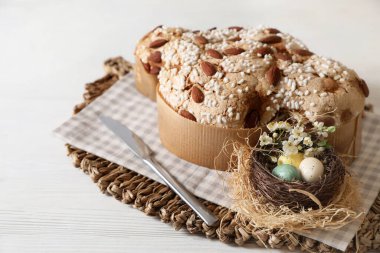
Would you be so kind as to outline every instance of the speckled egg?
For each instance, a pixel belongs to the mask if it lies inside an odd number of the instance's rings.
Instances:
[[[301,153],[296,153],[298,154],[294,154],[287,156],[283,156],[283,155],[278,158],[278,165],[285,164],[287,164],[292,165],[298,169],[301,162],[304,158],[304,155]]]
[[[277,166],[273,169],[272,174],[281,179],[289,182],[297,180],[301,180],[301,176],[299,172],[294,166],[287,164],[282,164]]]
[[[313,157],[308,157],[303,160],[300,164],[299,169],[303,180],[307,182],[312,183],[318,181],[322,176],[324,172],[324,167],[321,161]]]

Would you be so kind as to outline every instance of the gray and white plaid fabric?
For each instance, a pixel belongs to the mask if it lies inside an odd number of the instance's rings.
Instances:
[[[98,119],[98,115],[103,114],[111,117],[123,123],[140,136],[157,153],[156,158],[181,182],[193,193],[202,198],[223,206],[231,207],[232,201],[228,196],[227,189],[223,179],[228,174],[224,172],[219,172],[195,165],[180,159],[166,150],[160,143],[157,125],[156,104],[135,91],[133,74],[129,74],[115,84],[101,96],[79,113],[68,120],[55,130],[55,134],[71,145],[126,167],[154,180],[162,182],[158,177],[132,154],[123,143],[110,132]],[[362,198],[363,211],[367,212],[373,203],[380,189],[380,116],[368,112],[363,122],[363,142],[362,153],[352,166],[352,170],[361,181],[360,191]],[[361,222],[356,221],[338,230],[328,231],[314,231],[306,236],[315,239],[340,250],[345,250],[357,231]]]

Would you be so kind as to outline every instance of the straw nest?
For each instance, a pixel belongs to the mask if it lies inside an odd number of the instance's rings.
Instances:
[[[312,184],[300,183],[285,183],[271,175],[270,171],[275,166],[266,157],[259,154],[257,149],[240,144],[234,142],[233,147],[234,151],[231,159],[230,170],[231,174],[228,180],[231,191],[231,196],[234,200],[233,209],[238,212],[237,221],[246,225],[251,225],[261,230],[276,229],[281,233],[286,234],[290,232],[305,233],[316,228],[328,230],[339,228],[364,215],[360,208],[361,202],[357,192],[357,182],[350,173],[346,173],[342,163],[330,150],[319,157],[325,165],[326,175],[319,183]],[[288,205],[281,204],[280,200]],[[311,206],[306,208],[307,204]]]
[[[334,196],[339,190],[343,184],[346,172],[343,164],[340,158],[331,150],[327,150],[316,157],[323,163],[325,170],[324,176],[318,181],[313,183],[309,183],[301,181],[287,182],[276,177],[271,173],[276,164],[269,159],[269,156],[262,152],[253,151],[251,157],[252,168],[250,177],[253,188],[269,202],[277,206],[285,205],[292,209],[309,208],[318,208],[322,206],[326,206],[330,203]]]

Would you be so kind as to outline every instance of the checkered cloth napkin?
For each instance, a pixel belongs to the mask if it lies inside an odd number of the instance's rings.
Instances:
[[[128,150],[125,144],[113,135],[98,119],[98,115],[102,114],[114,118],[127,126],[142,138],[152,149],[156,154],[156,158],[190,191],[197,196],[226,207],[231,207],[233,201],[228,196],[228,190],[224,178],[228,176],[227,172],[216,171],[195,165],[180,159],[168,151],[161,145],[157,125],[156,104],[140,94],[135,90],[133,75],[129,74],[115,84],[107,91],[79,113],[54,130],[55,134],[71,145],[135,171],[154,180],[164,183],[158,177]],[[363,122],[363,142],[362,153],[352,166],[352,170],[362,183],[359,189],[361,194],[363,211],[367,212],[373,203],[380,189],[380,116],[366,112],[366,117]],[[341,250],[345,250],[359,228],[361,221],[358,220],[338,230],[330,231],[314,231],[306,236],[314,239]]]

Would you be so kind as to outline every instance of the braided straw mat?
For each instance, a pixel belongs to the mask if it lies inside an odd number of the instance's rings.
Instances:
[[[279,248],[283,247],[291,250],[299,249],[311,252],[337,252],[337,250],[320,242],[296,234],[286,235],[280,235],[273,231],[264,232],[256,230],[255,227],[238,224],[235,219],[235,213],[227,208],[202,200],[205,205],[222,219],[219,225],[215,227],[208,226],[171,190],[166,186],[130,170],[67,144],[68,155],[72,158],[74,165],[90,176],[104,194],[110,195],[120,201],[140,210],[148,215],[157,216],[165,223],[170,223],[177,230],[185,228],[191,233],[199,233],[204,235],[208,238],[217,238],[223,242],[231,242],[241,246],[249,240],[254,240],[260,247]],[[361,228],[348,247],[346,252],[357,252],[376,251],[380,250],[380,194],[365,218]],[[102,78],[85,85],[84,102],[74,107],[74,115],[109,88],[120,78],[132,69],[132,65],[120,57],[116,57],[105,61],[105,67],[106,75]],[[368,106],[367,111],[372,109]]]

